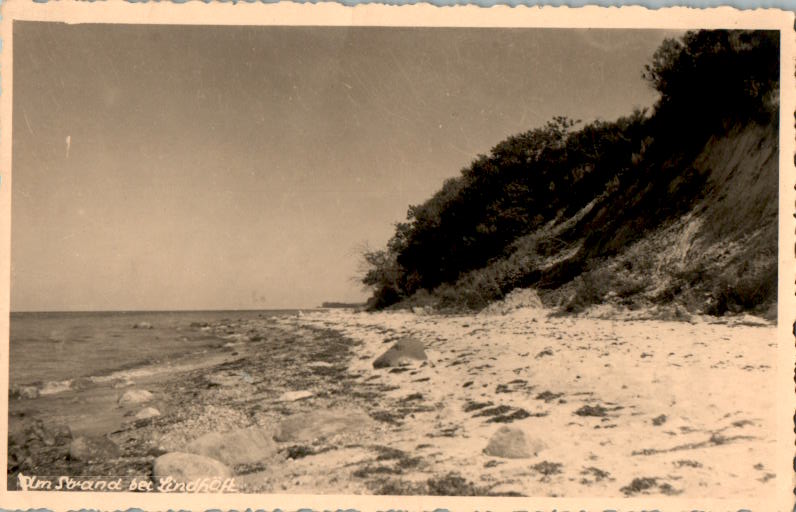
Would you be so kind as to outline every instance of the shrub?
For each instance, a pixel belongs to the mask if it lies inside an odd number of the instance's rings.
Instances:
[[[595,304],[601,303],[608,293],[612,289],[611,276],[610,271],[604,269],[585,272],[575,279],[574,294],[564,307],[565,311],[575,313],[580,312]]]
[[[720,316],[730,313],[737,313],[747,310],[762,312],[767,312],[768,307],[771,303],[776,301],[777,287],[777,268],[776,261],[758,270],[743,269],[739,275],[733,277],[723,276],[717,280],[713,287],[712,294],[712,299],[706,312],[713,315]]]

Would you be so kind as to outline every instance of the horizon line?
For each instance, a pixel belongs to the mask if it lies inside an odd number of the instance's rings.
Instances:
[[[267,308],[230,308],[210,309],[206,308],[194,309],[88,309],[82,310],[78,309],[68,310],[53,309],[43,310],[9,310],[9,313],[156,313],[179,312],[246,312],[269,311],[291,311],[302,310],[325,309],[321,306],[312,306],[310,307],[289,307]]]

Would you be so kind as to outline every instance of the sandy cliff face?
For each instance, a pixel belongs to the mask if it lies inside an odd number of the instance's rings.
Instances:
[[[590,266],[581,276],[559,288],[544,294],[548,302],[556,302],[575,310],[601,302],[618,303],[629,307],[676,304],[691,312],[718,315],[748,311],[773,319],[776,314],[777,265],[778,165],[778,139],[776,130],[769,126],[749,125],[733,129],[723,136],[710,139],[701,152],[681,173],[697,174],[703,182],[699,194],[685,212],[648,233],[613,256]],[[578,300],[588,289],[597,297],[589,301]],[[669,185],[673,189],[678,186],[678,178]]]

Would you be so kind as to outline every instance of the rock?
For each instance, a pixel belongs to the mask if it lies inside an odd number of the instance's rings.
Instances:
[[[126,387],[132,386],[135,384],[132,380],[128,379],[117,379],[113,381],[112,387],[116,389]]]
[[[277,446],[273,438],[273,432],[260,427],[252,427],[223,433],[215,432],[206,434],[190,443],[185,449],[187,452],[212,458],[230,466],[242,464],[251,464],[271,459],[277,451]]]
[[[484,453],[491,456],[505,458],[528,458],[533,456],[546,447],[544,443],[538,440],[529,440],[524,431],[515,428],[504,426],[495,432],[490,439]]]
[[[310,368],[330,368],[334,365],[330,363],[325,361],[313,361],[306,364],[306,366]]]
[[[104,462],[110,459],[118,458],[120,455],[120,451],[117,445],[107,438],[101,437],[90,438],[81,436],[72,440],[69,449],[69,459],[84,462],[99,461]]]
[[[12,398],[23,399],[34,399],[39,397],[39,390],[37,386],[31,385],[22,385],[13,387],[10,394]]]
[[[153,475],[156,480],[170,477],[177,483],[188,483],[193,480],[205,478],[219,478],[223,479],[232,477],[232,472],[229,467],[215,459],[199,455],[179,452],[171,452],[156,458],[153,464]]]
[[[355,434],[367,429],[371,421],[370,417],[361,411],[343,410],[320,410],[307,413],[301,413],[290,416],[281,422],[274,437],[278,442],[299,442],[306,443],[322,437],[328,437],[340,434]]]
[[[292,391],[286,392],[281,395],[279,399],[281,401],[295,401],[305,399],[313,396],[315,394],[309,391],[303,390],[301,391]]]
[[[144,390],[129,390],[122,394],[118,400],[118,404],[123,406],[126,405],[145,403],[152,400],[154,398],[151,392]]]
[[[41,419],[36,419],[30,424],[26,425],[26,431],[24,435],[24,440],[21,444],[25,444],[29,441],[37,441],[46,446],[52,447],[55,446],[66,445],[71,441],[72,437],[71,429],[67,425],[61,424],[45,424]]]
[[[152,418],[160,416],[161,414],[159,410],[153,407],[147,407],[139,411],[135,416],[135,420],[143,420]]]
[[[408,337],[399,340],[373,362],[373,368],[377,368],[395,367],[415,361],[422,361],[427,359],[422,342],[414,338]]]
[[[727,324],[734,326],[739,325],[746,326],[750,326],[763,327],[772,325],[773,324],[763,318],[757,317],[746,313],[741,315],[736,318],[730,320]],[[776,314],[776,309],[774,311]]]
[[[151,457],[156,458],[169,452],[161,447],[156,445],[153,446],[150,446],[148,450],[146,451],[146,455]]]
[[[151,323],[143,321],[144,322],[139,322],[134,324],[132,327],[134,329],[153,329],[153,325]]]
[[[58,424],[51,427],[49,430],[52,436],[55,445],[65,445],[69,443],[72,439],[72,433],[70,427],[66,425],[62,424]]]
[[[241,377],[237,374],[229,372],[223,373],[217,373],[205,376],[206,380],[213,385],[223,387],[232,387],[240,385],[242,381]]]

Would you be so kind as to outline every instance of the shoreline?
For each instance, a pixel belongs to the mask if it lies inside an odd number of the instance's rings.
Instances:
[[[773,372],[776,343],[774,328],[739,320],[735,325],[692,319],[692,323],[651,320],[550,316],[547,310],[525,308],[504,314],[440,316],[399,312],[361,313],[333,309],[245,322],[231,328],[239,334],[256,328],[262,339],[237,342],[220,353],[224,357],[210,364],[135,382],[131,388],[152,391],[154,399],[131,408],[118,408],[115,400],[127,389],[101,384],[91,389],[102,391],[86,409],[106,407],[122,418],[122,427],[105,433],[118,449],[95,461],[73,461],[67,442],[41,443],[42,463],[24,470],[33,475],[37,467],[67,475],[151,477],[153,461],[165,453],[210,450],[195,444],[212,443],[212,453],[228,462],[239,492],[279,492],[325,494],[421,494],[575,496],[701,495],[731,489],[734,497],[762,495],[773,488],[774,434]],[[409,336],[423,345],[427,360],[375,370],[372,362],[398,340]],[[27,405],[40,408],[43,399],[11,401],[10,436],[31,436],[21,425],[35,420],[35,411],[26,417],[15,416]],[[521,430],[522,443],[497,456],[484,452],[501,428]],[[162,415],[132,422],[127,414],[153,404]],[[69,444],[84,433],[73,427]],[[748,469],[732,462],[750,460]]]

